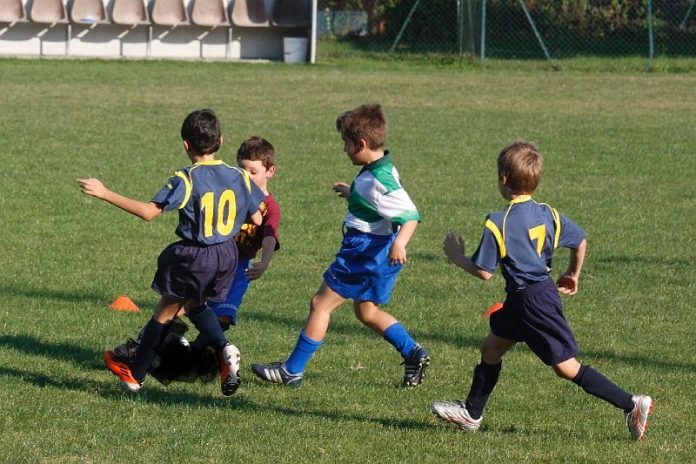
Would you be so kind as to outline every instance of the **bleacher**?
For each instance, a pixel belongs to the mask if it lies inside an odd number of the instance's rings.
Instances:
[[[316,24],[316,0],[0,0],[0,56],[91,57],[126,58],[249,60],[282,60],[288,57],[288,43],[298,46],[296,38],[307,39],[305,49],[299,55],[294,52],[291,62],[304,55],[306,60],[313,62]]]

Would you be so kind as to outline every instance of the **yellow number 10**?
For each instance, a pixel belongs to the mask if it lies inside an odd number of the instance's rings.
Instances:
[[[541,256],[543,248],[546,235],[546,229],[544,224],[529,229],[529,235],[531,240],[537,240],[536,246],[537,252],[539,256]]]
[[[208,192],[204,194],[201,200],[201,212],[204,218],[204,237],[210,237],[214,234],[213,225],[214,216],[217,216],[217,223],[215,228],[220,235],[225,236],[229,235],[233,229],[236,215],[236,198],[233,190],[226,190],[221,193],[216,210],[215,205],[214,192]]]

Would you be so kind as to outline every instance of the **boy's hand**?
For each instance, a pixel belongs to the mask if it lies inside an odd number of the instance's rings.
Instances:
[[[558,278],[557,283],[558,291],[562,294],[571,296],[576,294],[578,290],[578,277],[570,274],[564,274]]]
[[[465,256],[465,240],[461,237],[457,237],[454,231],[448,231],[445,237],[443,244],[443,250],[445,254],[450,260],[454,261],[458,258]]]
[[[265,265],[260,261],[257,262],[253,263],[251,267],[245,270],[246,277],[250,280],[255,280],[261,277],[265,271],[268,265]]]
[[[88,178],[84,179],[76,179],[81,188],[83,193],[89,195],[102,199],[108,191],[99,179],[93,178]]]
[[[338,193],[339,196],[343,198],[347,198],[350,194],[350,186],[347,184],[342,182],[338,182],[333,184],[333,190]]]
[[[388,256],[390,264],[393,265],[406,264],[407,258],[406,246],[404,245],[397,239],[393,243],[390,249],[389,256]]]

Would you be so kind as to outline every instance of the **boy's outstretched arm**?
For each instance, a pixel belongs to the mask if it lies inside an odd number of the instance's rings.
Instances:
[[[144,202],[126,197],[110,190],[104,186],[102,182],[95,178],[88,178],[84,179],[76,179],[81,188],[83,193],[90,195],[105,201],[117,207],[146,221],[150,221],[158,216],[162,213],[162,209],[156,203],[150,202]]]
[[[267,236],[262,239],[261,259],[253,264],[250,268],[244,272],[249,280],[255,280],[261,277],[269,265],[274,252],[277,241],[273,236]]]
[[[389,256],[389,260],[391,265],[404,264],[407,262],[407,256],[406,247],[415,232],[418,222],[417,220],[412,220],[406,222],[400,226],[399,230],[390,249]]]
[[[571,249],[568,268],[565,273],[561,275],[557,281],[557,287],[559,292],[566,295],[575,295],[578,290],[579,277],[583,266],[586,250],[586,239],[583,239],[576,249]]]
[[[472,275],[484,280],[488,280],[492,278],[493,274],[476,266],[470,259],[465,256],[465,243],[463,237],[457,237],[453,231],[448,231],[443,243],[443,250],[446,256],[456,265]]]

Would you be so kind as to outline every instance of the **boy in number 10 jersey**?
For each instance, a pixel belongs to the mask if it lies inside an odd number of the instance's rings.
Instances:
[[[184,311],[197,329],[206,336],[218,355],[222,394],[226,396],[233,394],[239,386],[239,350],[227,341],[214,312],[206,306],[206,301],[222,301],[226,296],[236,269],[237,250],[234,238],[248,216],[254,224],[261,224],[262,219],[259,205],[264,195],[254,184],[244,170],[229,166],[214,157],[222,143],[219,120],[210,109],[191,112],[182,123],[181,134],[185,151],[193,164],[177,171],[148,203],[123,196],[108,189],[96,178],[77,179],[84,193],[99,198],[147,221],[154,219],[164,211],[179,210],[179,223],[175,233],[182,239],[165,248],[159,256],[157,270],[151,287],[161,295],[153,317],[144,328],[141,342],[133,362],[120,358],[111,351],[104,352],[105,365],[121,380],[122,387],[134,392],[141,388],[156,352],[180,310]]]

